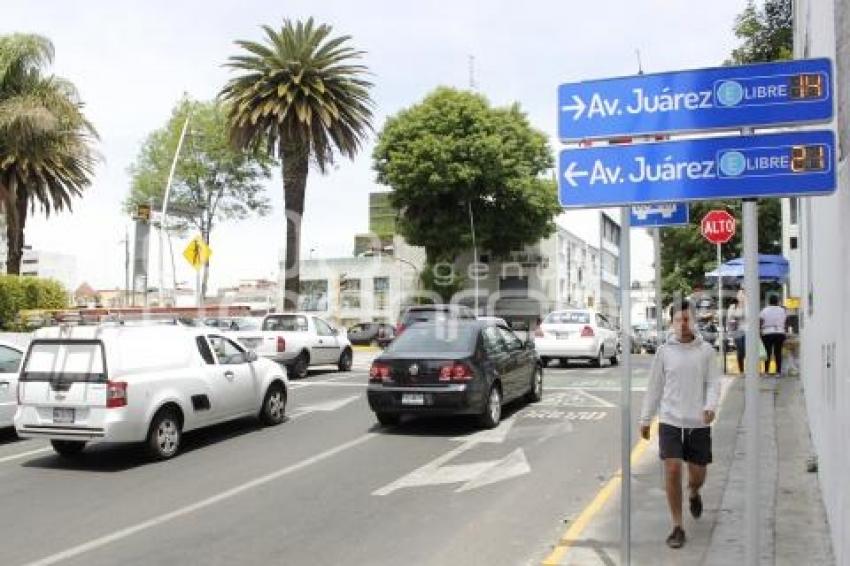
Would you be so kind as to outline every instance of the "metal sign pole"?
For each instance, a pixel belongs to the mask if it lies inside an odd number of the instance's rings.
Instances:
[[[654,231],[655,257],[654,261],[655,265],[655,289],[656,321],[656,333],[657,341],[656,348],[660,346],[662,342],[663,324],[662,278],[661,255],[661,229],[657,227]]]
[[[758,228],[757,203],[755,199],[745,199],[743,203],[743,241],[745,268],[744,273],[744,282],[746,297],[746,375],[745,380],[746,432],[746,529],[747,535],[746,564],[752,566],[759,565],[760,545],[759,483],[759,367],[759,303],[760,299],[758,265]],[[752,135],[752,128],[746,128],[741,131],[744,136]]]
[[[721,357],[721,365],[724,375],[726,371],[725,338],[723,311],[723,280],[721,268],[722,266],[722,244],[717,244],[718,296],[717,310],[718,312],[718,327],[719,349]]]
[[[621,212],[620,261],[621,325],[623,337],[621,400],[621,564],[626,566],[630,565],[631,551],[631,435],[632,428],[631,417],[631,379],[632,375],[631,358],[631,325],[630,240],[630,207],[622,207]]]

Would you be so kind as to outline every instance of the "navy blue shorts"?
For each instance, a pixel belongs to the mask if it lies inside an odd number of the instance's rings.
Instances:
[[[661,459],[676,458],[697,465],[704,466],[712,463],[711,436],[711,427],[697,428],[680,428],[663,423],[659,424],[659,450]]]

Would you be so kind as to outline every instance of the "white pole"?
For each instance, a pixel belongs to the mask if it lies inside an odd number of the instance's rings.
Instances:
[[[656,347],[660,346],[662,340],[663,324],[662,278],[661,257],[661,229],[657,227],[654,231],[655,257],[655,283],[656,325],[657,343]]]
[[[164,235],[166,227],[168,202],[170,195],[171,187],[179,155],[191,117],[192,110],[190,105],[188,114],[183,125],[171,166],[165,189],[162,206],[162,211],[160,220],[158,260],[159,270],[159,302],[162,307],[164,303],[164,262],[163,258],[164,240]]]
[[[474,275],[474,284],[475,296],[474,300],[475,314],[477,317],[479,314],[479,293],[478,270],[478,256],[475,233],[474,218],[471,203],[469,200],[468,207],[469,213],[473,247],[473,261],[475,266]]]
[[[718,284],[718,324],[719,350],[721,357],[721,367],[723,372],[726,372],[725,338],[723,312],[723,281],[721,269],[722,265],[722,251],[721,244],[717,244],[717,264],[718,276],[717,280]]]
[[[631,542],[631,433],[632,429],[631,414],[631,379],[632,375],[631,338],[630,227],[630,207],[621,207],[620,259],[621,325],[623,336],[621,399],[621,553],[621,565],[630,566]]]
[[[751,199],[743,202],[743,241],[745,265],[746,313],[746,391],[745,395],[746,403],[746,500],[747,534],[746,565],[755,566],[760,563],[759,468],[760,463],[759,452],[760,448],[759,435],[759,299],[757,202]]]

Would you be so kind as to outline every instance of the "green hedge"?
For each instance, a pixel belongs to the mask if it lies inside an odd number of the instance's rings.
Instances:
[[[31,277],[22,277],[11,275],[0,275],[0,328],[13,331],[19,330],[18,315],[21,310],[40,309],[61,309],[68,307],[68,293],[60,283],[54,280]]]

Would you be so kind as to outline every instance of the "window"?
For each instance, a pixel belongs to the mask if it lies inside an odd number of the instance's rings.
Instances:
[[[373,281],[374,288],[375,292],[384,291],[390,291],[390,283],[388,277],[376,277]]]
[[[507,291],[511,292],[511,296],[527,296],[528,292],[528,278],[521,276],[509,276],[505,277],[501,277],[499,281],[500,287],[500,291]]]
[[[339,293],[340,291],[339,303],[342,308],[361,308],[361,279],[347,279],[341,278],[339,282]]]
[[[292,332],[306,332],[308,329],[308,321],[306,317],[298,315],[274,315],[266,318],[263,324],[263,331]]]
[[[791,237],[790,238],[790,249],[795,250],[798,248],[798,238],[795,236]]]
[[[215,359],[208,343],[206,339],[202,336],[198,336],[196,339],[196,343],[200,354],[204,361],[209,365],[215,365]]]
[[[544,323],[551,324],[590,324],[590,314],[585,311],[563,311],[561,312],[555,312],[550,314],[544,319]]]
[[[497,327],[489,326],[482,331],[482,337],[484,350],[488,356],[496,356],[507,352],[508,348],[501,333]]]
[[[509,351],[517,351],[523,349],[523,343],[514,333],[509,331],[502,328],[497,328],[506,344]]]
[[[334,333],[330,325],[329,325],[324,321],[318,318],[314,318],[314,322],[316,327],[316,332],[318,336],[334,336]]]
[[[792,225],[798,224],[799,214],[799,198],[790,198],[789,201],[790,223]]]
[[[244,351],[238,346],[231,341],[220,336],[209,336],[210,343],[217,356],[219,364],[224,365],[235,365],[242,364],[247,362]]]
[[[328,310],[328,284],[327,280],[302,280],[300,284],[300,294],[299,305],[300,309],[309,312],[324,312]]]
[[[596,323],[599,328],[606,329],[608,328],[608,325],[606,319],[601,315],[597,315],[596,318]]]
[[[377,277],[373,279],[374,299],[375,308],[382,311],[388,307],[390,286],[390,281],[388,277]]]
[[[16,350],[4,346],[0,346],[0,373],[16,373],[19,371],[22,357],[22,354]]]

